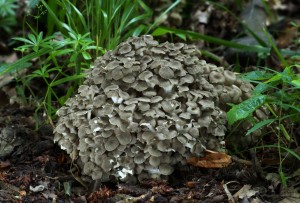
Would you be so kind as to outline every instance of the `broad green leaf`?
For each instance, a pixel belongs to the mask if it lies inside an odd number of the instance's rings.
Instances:
[[[258,96],[253,96],[253,97],[246,100],[239,104],[232,107],[227,114],[227,119],[230,125],[231,125],[237,121],[241,120],[248,117],[250,115],[259,107],[264,103],[267,97],[266,95],[256,95]]]
[[[256,124],[250,129],[247,131],[246,136],[255,131],[263,127],[264,126],[269,124],[275,121],[277,119],[266,119],[268,120],[264,120]]]
[[[63,183],[64,189],[65,194],[69,196],[71,195],[71,184],[68,180],[68,182],[65,182]]]

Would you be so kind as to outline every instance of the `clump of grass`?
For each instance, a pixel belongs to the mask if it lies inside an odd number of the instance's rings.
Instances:
[[[139,35],[140,33],[144,33],[147,27],[144,23],[152,16],[152,10],[141,0],[117,0],[113,1],[109,0],[87,0],[83,1],[71,0],[66,0],[48,1],[49,3],[43,0],[41,2],[48,12],[47,15],[47,22],[48,34],[53,33],[53,30],[57,30],[64,34],[68,33],[70,30],[74,30],[76,33],[83,34],[90,32],[90,35],[95,42],[97,46],[102,47],[107,50],[110,50],[114,48],[122,41],[133,35]]]
[[[108,50],[115,48],[119,43],[131,36],[136,36],[146,33],[157,26],[157,21],[151,25],[152,10],[141,0],[92,0],[88,1],[66,0],[49,1],[41,0],[34,0],[27,6],[31,9],[36,8],[37,15],[30,14],[27,18],[33,18],[36,22],[35,26],[29,23],[30,21],[26,19],[23,24],[28,26],[32,33],[27,36],[13,38],[25,44],[15,48],[22,53],[23,57],[14,63],[0,66],[0,74],[4,74],[19,71],[23,69],[27,69],[26,75],[17,78],[19,86],[17,88],[19,94],[26,100],[33,100],[37,102],[36,115],[44,111],[51,123],[53,117],[58,107],[62,105],[71,96],[74,91],[81,83],[83,76],[83,71],[91,67],[94,58],[103,54]],[[42,81],[46,88],[44,95],[37,94],[31,86],[37,80]],[[70,87],[63,93],[59,95],[58,90],[62,85]],[[168,12],[178,4],[178,0],[162,14]],[[44,28],[47,32],[45,35],[39,28]],[[39,25],[45,21],[46,28]],[[30,97],[26,96],[29,92]]]

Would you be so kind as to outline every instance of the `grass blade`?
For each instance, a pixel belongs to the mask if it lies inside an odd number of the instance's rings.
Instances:
[[[63,78],[50,83],[50,87],[53,87],[64,83],[70,81],[76,80],[82,78],[83,78],[86,76],[83,74],[79,75],[75,75],[66,77]]]
[[[246,136],[255,131],[263,127],[264,126],[269,124],[275,121],[277,119],[266,119],[268,120],[264,120],[256,124],[250,129],[247,131]]]
[[[149,28],[147,32],[148,33],[155,27],[159,24],[160,21],[161,23],[161,19],[169,12],[181,2],[181,0],[176,0],[172,5],[161,14]]]
[[[191,38],[192,39],[203,40],[212,43],[220,45],[224,45],[224,46],[238,49],[243,50],[249,52],[270,53],[270,48],[268,48],[260,46],[254,46],[241,44],[226,40],[198,33],[192,31],[188,31],[172,28],[163,27],[159,27],[151,34],[154,36],[159,36],[167,34],[173,34],[178,35],[178,34],[187,36]]]

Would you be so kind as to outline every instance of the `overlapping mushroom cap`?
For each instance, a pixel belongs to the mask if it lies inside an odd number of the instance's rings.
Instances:
[[[192,46],[181,43],[172,44],[167,42],[160,44],[148,35],[140,37],[133,37],[122,43],[114,50],[97,59],[93,68],[89,69],[84,83],[78,90],[78,94],[68,100],[65,105],[57,113],[59,118],[55,131],[55,141],[72,156],[77,155],[82,163],[83,174],[90,176],[94,179],[108,180],[109,175],[113,175],[125,181],[129,181],[136,177],[140,180],[151,177],[157,178],[169,175],[173,172],[175,163],[185,163],[186,158],[192,155],[201,156],[204,149],[221,150],[226,128],[226,118],[223,105],[227,103],[237,103],[246,98],[251,87],[237,78],[235,74],[199,59],[199,52]]]

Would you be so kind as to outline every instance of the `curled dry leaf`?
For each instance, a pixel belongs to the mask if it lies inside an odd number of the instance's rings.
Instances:
[[[10,166],[11,166],[11,165],[10,161],[0,161],[0,169],[6,168]]]
[[[204,157],[199,158],[195,157],[192,157],[187,160],[187,163],[197,167],[208,168],[223,168],[228,166],[232,161],[230,156],[224,153],[219,152],[215,152],[209,154]]]

